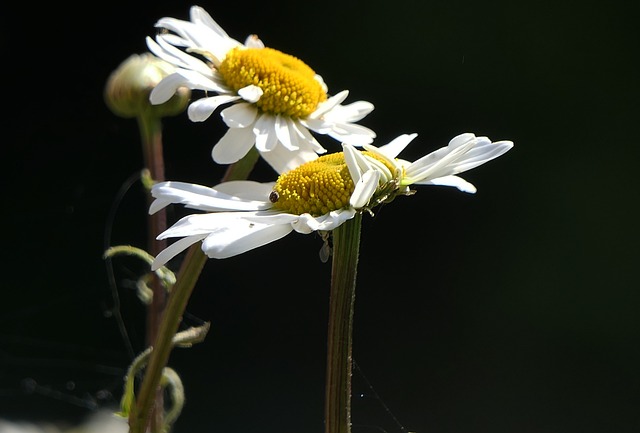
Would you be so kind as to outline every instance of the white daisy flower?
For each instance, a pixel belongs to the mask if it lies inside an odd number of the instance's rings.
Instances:
[[[371,143],[376,136],[372,130],[356,123],[373,110],[374,106],[367,101],[359,101],[346,105],[340,105],[348,96],[347,89],[329,97],[327,87],[321,76],[299,59],[271,48],[267,48],[256,35],[249,36],[243,44],[229,37],[204,9],[194,5],[190,10],[190,22],[171,18],[161,18],[155,26],[164,30],[153,39],[147,36],[147,45],[154,54],[177,67],[176,72],[162,80],[152,91],[150,99],[153,104],[164,103],[181,87],[208,92],[206,96],[191,103],[188,109],[189,119],[197,122],[206,120],[222,105],[231,104],[220,112],[223,120],[230,130],[213,146],[212,157],[218,164],[231,164],[243,157],[254,145],[268,163],[280,174],[315,158],[326,150],[309,131],[329,136],[341,142],[358,146]]]
[[[155,199],[148,212],[154,213],[170,204],[179,204],[206,212],[185,216],[157,237],[158,239],[181,238],[159,254],[152,265],[154,271],[194,243],[202,241],[202,249],[208,257],[220,259],[234,256],[275,241],[294,231],[305,234],[317,231],[331,231],[360,212],[370,212],[379,204],[393,200],[397,195],[413,195],[410,185],[436,185],[453,186],[464,192],[475,193],[476,187],[456,175],[498,157],[513,147],[512,141],[491,142],[488,138],[466,133],[453,138],[446,147],[441,148],[413,162],[398,159],[397,155],[415,138],[416,134],[401,135],[388,144],[379,148],[366,144],[362,152],[349,144],[343,144],[343,152],[324,155],[279,176],[276,182],[260,183],[248,180],[225,182],[212,188],[204,186],[179,182],[162,182],[154,185],[151,192]]]

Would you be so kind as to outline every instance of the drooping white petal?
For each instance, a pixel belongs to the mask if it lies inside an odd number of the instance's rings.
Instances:
[[[357,211],[352,207],[347,208],[342,208],[317,217],[314,217],[306,213],[301,215],[293,222],[291,224],[294,230],[299,233],[308,234],[317,231],[326,231],[335,229],[349,219],[353,218]]]
[[[416,182],[413,184],[420,185],[428,185],[447,186],[451,186],[456,188],[461,191],[473,194],[477,192],[477,190],[475,186],[469,182],[459,177],[454,175],[450,175],[429,180],[428,181]]]
[[[168,101],[177,91],[181,87],[189,87],[189,82],[184,77],[183,75],[177,73],[173,73],[163,78],[152,90],[150,94],[150,102],[153,104],[161,104]]]
[[[356,209],[361,209],[367,205],[378,187],[381,175],[379,171],[374,169],[372,169],[365,172],[360,179],[355,185],[354,191],[350,197],[349,204]]]
[[[151,215],[156,213],[160,210],[174,203],[171,199],[157,198],[151,203],[148,213]]]
[[[258,182],[246,180],[236,180],[221,183],[211,188],[217,191],[240,199],[254,201],[267,201],[270,193],[273,189],[275,182]]]
[[[278,142],[278,139],[275,128],[275,116],[267,113],[261,113],[253,126],[253,131],[256,136],[255,146],[261,152],[268,152],[274,149]]]
[[[150,100],[152,104],[160,104],[169,100],[176,92],[179,87],[186,87],[190,89],[198,89],[226,93],[226,89],[219,86],[216,82],[209,78],[203,76],[196,72],[178,68],[175,72],[163,78],[152,90],[150,96]]]
[[[188,83],[190,89],[195,89],[225,94],[235,94],[221,81],[221,77],[216,73],[206,76],[196,71],[182,68],[178,68],[176,72],[184,77]]]
[[[246,155],[255,143],[255,136],[251,128],[229,128],[225,134],[214,146],[212,150],[212,157],[215,162],[219,164],[231,164],[236,162]]]
[[[258,114],[258,110],[254,105],[244,102],[239,102],[228,107],[221,111],[221,116],[226,125],[232,128],[247,128],[251,130],[249,127],[253,124]]]
[[[188,116],[191,121],[196,122],[202,122],[209,118],[217,108],[224,104],[240,99],[239,97],[232,95],[219,95],[217,96],[207,97],[199,99],[191,103],[188,108]]]
[[[238,90],[238,94],[246,101],[251,103],[255,103],[260,99],[264,92],[260,87],[254,85],[250,85],[245,87]]]
[[[264,184],[252,181],[236,181],[221,184],[213,188],[200,185],[182,182],[168,181],[155,184],[150,191],[155,200],[149,208],[150,215],[158,210],[158,205],[154,205],[155,201],[163,204],[168,201],[175,204],[182,204],[187,207],[207,211],[215,211],[236,210],[251,211],[271,208],[272,204],[267,200],[273,183]]]
[[[189,236],[179,240],[173,243],[166,248],[157,255],[153,261],[151,266],[151,270],[154,271],[158,269],[163,266],[170,260],[193,244],[203,239],[208,235],[204,234],[201,234],[199,235]]]
[[[291,224],[264,224],[240,218],[231,224],[221,227],[213,233],[206,237],[202,245],[202,249],[208,257],[212,258],[221,259],[232,257],[246,252],[280,239],[293,231]]]
[[[198,235],[208,235],[224,228],[225,227],[234,225],[246,212],[218,212],[216,213],[210,213],[194,214],[188,215],[180,219],[156,238],[159,240],[177,237],[186,237]]]

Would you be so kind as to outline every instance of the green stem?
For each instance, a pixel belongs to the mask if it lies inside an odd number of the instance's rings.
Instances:
[[[189,249],[180,269],[176,283],[172,289],[166,307],[150,357],[135,405],[129,417],[130,433],[144,433],[149,423],[156,395],[159,389],[163,370],[168,361],[172,346],[172,338],[176,334],[188,301],[206,260],[206,256],[202,251],[199,245],[194,245]]]
[[[206,256],[201,249],[201,245],[198,243],[190,247],[183,261],[177,277],[176,283],[171,290],[150,357],[135,404],[129,418],[130,433],[145,433],[150,424],[154,403],[157,397],[163,370],[168,361],[172,346],[172,339],[177,332],[189,299],[206,261]],[[242,180],[248,177],[259,157],[258,151],[253,148],[243,159],[229,166],[221,181]]]
[[[327,361],[325,403],[325,433],[351,433],[351,403],[352,391],[351,387],[352,365],[352,335],[357,268],[358,262],[362,215],[358,213],[353,219],[347,221],[333,231],[333,251],[328,331],[327,344]]]

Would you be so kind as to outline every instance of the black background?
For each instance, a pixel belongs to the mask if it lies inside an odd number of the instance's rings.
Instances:
[[[323,76],[332,93],[349,88],[349,102],[368,99],[377,108],[361,122],[377,131],[380,146],[403,132],[420,134],[403,155],[409,160],[440,147],[461,131],[514,141],[516,147],[504,156],[462,176],[479,188],[474,196],[439,187],[422,187],[414,197],[400,199],[364,220],[354,326],[354,357],[362,372],[354,372],[353,432],[400,432],[403,428],[420,433],[513,432],[640,432],[640,296],[637,283],[638,235],[638,52],[638,2],[366,1],[282,2],[208,2],[200,3],[238,41],[255,32],[269,46],[299,57]],[[136,259],[113,260],[123,319],[130,336],[124,340],[110,311],[115,305],[104,260],[105,232],[111,232],[110,244],[146,245],[146,206],[141,185],[135,181],[118,202],[119,189],[143,166],[136,122],[113,115],[101,97],[107,77],[129,54],[146,52],[145,36],[154,34],[154,21],[165,16],[188,19],[189,2],[112,2],[81,6],[54,2],[41,7],[16,3],[5,9],[2,45],[4,67],[2,261],[0,316],[0,419],[76,423],[99,408],[115,409],[131,354],[144,349],[144,311],[131,286],[144,270]],[[208,261],[188,307],[184,325],[212,324],[204,343],[174,351],[169,363],[183,378],[188,398],[175,432],[322,432],[329,266],[318,261],[319,237],[293,234],[278,242],[229,260]],[[210,148],[225,131],[217,113],[204,123],[191,123],[184,114],[163,121],[167,179],[216,184],[225,169],[210,161]],[[259,166],[255,177],[271,178],[269,167]],[[332,151],[338,144],[319,138]]]

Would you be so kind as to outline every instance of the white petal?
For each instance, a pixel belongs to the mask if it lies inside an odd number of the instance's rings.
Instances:
[[[264,113],[258,117],[253,127],[253,131],[256,137],[256,141],[255,143],[256,147],[261,153],[271,151],[278,144],[278,138],[275,129],[275,116],[265,113]]]
[[[426,181],[420,182],[415,182],[415,184],[424,185],[451,186],[456,188],[463,192],[471,193],[472,194],[478,191],[475,186],[469,182],[457,176],[451,175],[437,178]]]
[[[322,76],[318,74],[316,74],[315,73],[314,78],[321,86],[324,92],[326,93],[328,92],[328,88]]]
[[[385,155],[388,158],[392,159],[396,158],[417,135],[416,132],[412,134],[404,134],[397,137],[393,140],[387,144],[376,148],[372,146],[365,145],[364,148],[373,152]]]
[[[228,258],[248,251],[278,240],[290,233],[293,229],[290,224],[283,224],[275,225],[258,223],[242,219],[240,219],[231,224],[221,228],[207,237],[203,242],[202,249],[208,257],[219,259]]]
[[[188,108],[188,116],[191,121],[196,122],[202,122],[209,118],[219,106],[239,99],[239,97],[231,95],[218,95],[220,96],[207,97],[199,99],[190,104]]]
[[[263,94],[263,90],[259,87],[254,85],[250,85],[245,87],[238,90],[238,94],[247,102],[254,103],[258,101]]]
[[[349,201],[350,205],[356,209],[361,209],[367,205],[378,187],[381,174],[379,171],[373,169],[364,173],[359,181],[355,185],[354,191],[351,196]]]
[[[212,157],[215,162],[219,164],[231,164],[236,162],[246,155],[247,153],[255,143],[255,136],[251,128],[230,128],[225,134],[214,146],[212,150]]]
[[[149,100],[153,105],[165,103],[175,94],[180,87],[188,87],[188,82],[183,75],[177,73],[173,73],[163,78],[151,91]]]
[[[197,6],[192,6],[190,9],[190,20],[195,24],[202,24],[206,26],[220,36],[224,37],[228,37],[228,35],[213,19],[208,12],[201,7]]]
[[[485,137],[477,137],[473,134],[468,133],[459,135],[450,141],[449,145],[419,159],[406,168],[406,177],[407,183],[414,183],[452,175],[474,168],[503,154],[513,147],[513,143],[509,141],[503,141],[492,143]]]
[[[206,234],[204,235],[197,235],[186,237],[175,242],[170,245],[158,254],[153,261],[151,266],[151,270],[154,271],[158,269],[163,266],[170,260],[193,244],[205,238]]]
[[[346,105],[338,105],[329,111],[325,113],[324,118],[327,119],[338,122],[356,122],[362,119],[374,109],[374,105],[366,101],[359,101]]]
[[[275,119],[275,129],[276,135],[281,144],[287,149],[292,151],[294,150],[298,150],[298,146],[293,144],[294,140],[297,144],[297,132],[293,124],[293,120],[286,116],[278,114]],[[293,134],[293,140],[291,139]]]
[[[333,123],[326,122],[324,119],[309,118],[303,119],[299,119],[300,123],[307,128],[312,130],[320,134],[326,135],[330,132],[333,126]]]
[[[289,150],[282,146],[277,146],[270,151],[261,153],[262,158],[279,174],[281,174],[294,169],[307,162],[317,159],[318,155],[313,151],[305,149],[301,149],[294,151]]]
[[[232,128],[246,128],[252,125],[258,114],[257,108],[252,104],[244,102],[240,102],[226,108],[221,112],[221,116],[226,125]]]
[[[295,131],[298,136],[298,141],[297,146],[301,149],[308,148],[316,153],[321,154],[328,152],[313,136],[307,128],[299,121],[292,121],[291,126]]]
[[[224,183],[212,188],[200,185],[181,182],[169,181],[156,184],[151,189],[152,196],[163,204],[167,201],[176,204],[182,204],[187,207],[206,211],[241,210],[249,211],[272,208],[272,204],[267,200],[273,183],[263,184],[251,181],[236,181],[225,185]],[[157,207],[154,202],[151,206],[150,213]]]
[[[449,175],[454,174],[452,168],[455,161],[459,159],[477,143],[474,135],[467,141],[453,139],[448,146],[439,149],[417,160],[406,167],[405,173],[406,183],[412,183],[428,180]]]
[[[147,46],[152,53],[164,60],[177,67],[183,68],[195,71],[206,76],[212,75],[211,67],[201,60],[189,54],[167,42],[167,39],[171,39],[164,36],[158,35],[154,41],[151,37],[146,37],[146,42]]]
[[[316,230],[332,230],[336,228],[342,224],[346,221],[354,217],[357,211],[352,207],[335,210],[331,212],[321,221]]]
[[[245,200],[260,201],[267,201],[270,193],[273,189],[275,182],[258,182],[246,180],[237,180],[235,181],[229,181],[219,184],[212,188],[216,191],[233,196],[233,197]]]
[[[315,231],[326,230],[333,230],[342,224],[347,220],[353,218],[356,212],[354,208],[351,207],[347,208],[342,208],[328,213],[318,217],[314,217],[309,214],[303,214],[298,217],[296,221],[291,224],[294,229],[297,232],[304,234],[308,234]]]
[[[334,124],[328,134],[331,137],[342,143],[348,143],[356,146],[360,146],[371,143],[376,136],[375,132],[364,126],[356,124],[344,123]]]
[[[453,173],[460,173],[471,169],[483,164],[504,154],[513,147],[513,142],[509,141],[502,141],[493,143],[484,137],[478,137],[478,144],[471,150],[465,153],[463,157],[452,165]]]
[[[174,203],[172,202],[174,201],[167,199],[161,198],[157,198],[152,202],[148,211],[148,212],[151,216],[160,210]]]
[[[156,238],[160,240],[175,237],[187,237],[199,235],[208,235],[224,228],[232,225],[238,221],[246,212],[217,212],[215,213],[191,214],[180,219]]]
[[[222,60],[227,52],[236,47],[241,46],[239,42],[225,35],[219,34],[216,29],[186,21],[172,18],[162,18],[156,22],[156,27],[164,28],[174,32],[184,39],[189,47],[195,48],[206,51],[214,55],[217,59]]]
[[[257,35],[253,34],[248,36],[245,41],[245,46],[248,48],[264,48],[265,46],[263,42],[259,38]]]
[[[342,144],[345,161],[349,170],[349,173],[355,185],[360,182],[362,175],[366,172],[373,169],[373,167],[368,159],[364,155],[349,144]]]
[[[344,90],[320,103],[314,112],[309,115],[309,119],[316,119],[322,117],[326,113],[331,110],[345,100],[349,94],[349,90]]]

